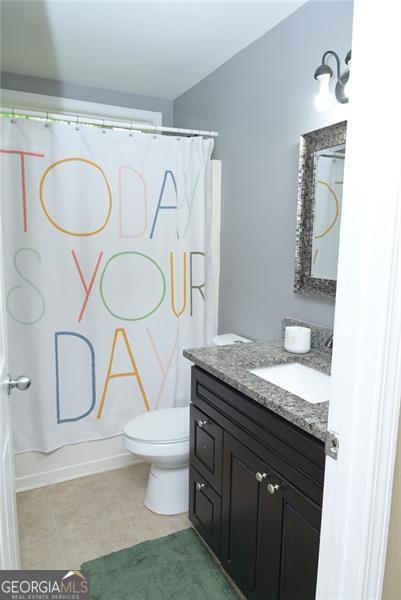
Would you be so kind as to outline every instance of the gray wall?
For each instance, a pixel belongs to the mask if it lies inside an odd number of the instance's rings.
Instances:
[[[331,113],[319,113],[314,109],[313,100],[317,89],[313,74],[325,49],[335,49],[343,59],[351,46],[352,2],[309,2],[262,37],[236,55],[213,73],[174,101],[174,126],[217,130],[219,134],[215,147],[214,156],[223,160],[221,278],[219,321],[219,332],[236,332],[256,339],[266,339],[278,336],[282,318],[288,316],[312,321],[329,327],[333,325],[334,303],[295,295],[292,290],[295,246],[298,156],[299,134],[345,119],[346,108],[338,105]]]
[[[12,73],[0,72],[1,82],[1,88],[20,91],[92,102],[152,111],[162,112],[163,116],[163,124],[167,126],[171,126],[173,122],[173,101],[165,99],[138,95],[113,90],[94,88],[67,82],[14,74]]]

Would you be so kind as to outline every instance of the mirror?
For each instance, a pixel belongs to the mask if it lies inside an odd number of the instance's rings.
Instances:
[[[314,213],[312,239],[311,277],[321,279],[337,280],[337,266],[342,199],[342,193],[345,153],[345,143],[331,148],[320,150],[315,153]]]
[[[297,232],[294,292],[302,294],[331,298],[335,298],[342,199],[343,179],[345,156],[346,121],[334,125],[310,132],[300,137],[300,152],[297,221]]]

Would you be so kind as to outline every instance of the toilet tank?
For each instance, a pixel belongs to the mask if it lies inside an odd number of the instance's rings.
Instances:
[[[223,334],[212,337],[212,344],[215,346],[219,346],[235,344],[249,343],[253,341],[251,340],[236,334],[232,333],[226,333],[228,334]]]

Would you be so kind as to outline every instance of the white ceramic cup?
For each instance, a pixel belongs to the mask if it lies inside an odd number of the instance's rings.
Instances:
[[[309,352],[311,348],[311,332],[310,328],[297,326],[287,326],[285,329],[284,344],[284,348],[289,352],[299,354],[304,354]]]

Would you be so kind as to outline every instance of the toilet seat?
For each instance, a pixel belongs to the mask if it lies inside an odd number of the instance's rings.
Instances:
[[[156,410],[147,412],[130,420],[124,427],[124,434],[131,443],[137,443],[141,445],[165,445],[178,444],[189,441],[189,407],[182,407]]]
[[[178,442],[166,443],[145,442],[132,439],[124,435],[123,442],[124,447],[135,455],[145,458],[150,462],[154,462],[155,457],[159,457],[158,464],[164,464],[169,463],[176,457],[183,457],[184,462],[188,463],[189,449],[189,439]]]

